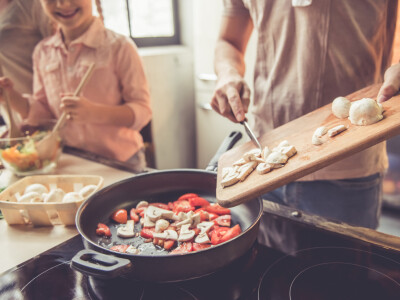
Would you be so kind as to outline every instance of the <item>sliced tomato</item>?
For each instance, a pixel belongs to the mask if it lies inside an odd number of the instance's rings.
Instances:
[[[174,209],[174,205],[173,202],[168,202],[168,208],[169,210],[173,210]]]
[[[125,253],[127,249],[130,246],[128,245],[116,245],[114,246],[113,246],[109,249],[117,252]]]
[[[204,249],[211,247],[211,244],[205,244],[193,243],[193,251],[196,251]]]
[[[139,222],[139,218],[140,219],[138,214],[136,213],[136,209],[134,208],[133,207],[130,211],[130,218],[132,221],[133,219],[135,223]]]
[[[107,237],[111,236],[111,232],[108,226],[102,223],[98,223],[98,228],[96,230],[96,234],[100,236],[107,236]]]
[[[230,210],[229,208],[225,208],[221,206],[218,204],[212,204],[210,205],[205,207],[205,210],[211,213],[213,213],[219,215],[223,215],[230,214]]]
[[[189,201],[190,205],[197,207],[202,207],[210,205],[210,202],[207,200],[201,197],[193,197],[195,198],[190,198]]]
[[[236,225],[228,230],[226,232],[221,238],[220,241],[220,243],[222,243],[231,239],[237,236],[241,233],[241,229],[238,223],[237,225]]]
[[[153,227],[149,227],[151,228],[143,228],[140,233],[141,237],[146,238],[146,239],[153,238],[153,233],[155,232],[155,228]]]
[[[194,193],[187,193],[182,195],[176,200],[178,201],[183,200],[187,200],[191,198],[198,197],[198,195]]]
[[[111,219],[112,219],[116,222],[122,224],[126,224],[127,222],[127,211],[124,209],[120,209],[116,211],[111,215]]]
[[[154,206],[162,209],[169,210],[171,209],[169,207],[168,204],[160,203],[150,203],[149,206]]]
[[[215,224],[219,225],[220,226],[230,227],[231,223],[231,215],[222,215],[213,220]]]
[[[219,227],[213,226],[215,227],[213,231],[212,229],[211,236],[211,242],[214,246],[215,245],[222,243],[221,239],[227,232],[230,228],[226,227]]]
[[[186,213],[190,211],[194,211],[195,209],[196,208],[191,205],[190,204],[188,200],[179,200],[174,202],[174,207],[173,211],[177,214],[180,212],[184,212]]]
[[[210,220],[209,219],[209,213],[204,210],[204,208],[201,208],[197,210],[196,209],[195,213],[199,213],[200,215],[200,220],[201,222],[206,221]]]
[[[174,240],[165,240],[164,243],[164,249],[169,250],[174,246],[175,242]]]
[[[171,254],[186,253],[191,252],[193,249],[193,244],[190,242],[183,242],[175,249],[170,252]]]

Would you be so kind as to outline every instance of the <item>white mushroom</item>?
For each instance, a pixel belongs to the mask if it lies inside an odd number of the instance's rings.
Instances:
[[[150,220],[154,222],[161,218],[165,218],[170,219],[173,217],[174,213],[174,212],[168,210],[162,209],[158,207],[154,206],[148,206],[146,210],[145,214],[149,219]]]
[[[155,223],[149,219],[147,215],[145,215],[144,218],[141,218],[140,221],[143,227],[155,227]]]
[[[149,205],[150,204],[146,201],[141,201],[136,205],[136,209],[143,207],[148,207]]]
[[[370,98],[363,98],[363,99],[353,102],[350,108],[349,115],[349,119],[352,124],[363,126],[372,124],[377,122],[383,119],[382,110],[382,106],[379,106],[377,102]]]
[[[265,146],[262,152],[262,157],[264,160],[265,161],[267,157],[268,157],[271,152],[269,148],[266,146]]]
[[[347,98],[343,97],[336,97],[332,103],[332,113],[338,118],[342,118],[340,119],[347,118],[349,115],[349,111],[352,104],[351,103]]]
[[[186,225],[182,225],[178,239],[178,241],[182,242],[191,240],[195,235],[195,231],[189,229],[190,225],[188,224],[184,224]]]
[[[41,196],[43,196],[43,200],[45,203],[50,202],[62,202],[63,199],[65,195],[65,191],[60,188],[57,188],[52,190],[48,193]]]
[[[332,137],[346,130],[348,128],[343,125],[339,125],[334,127],[329,130],[328,129],[328,134],[331,138]]]
[[[204,221],[200,223],[196,226],[201,230],[200,233],[200,234],[204,233],[208,233],[214,225],[214,222],[210,222]]]
[[[258,165],[256,169],[258,174],[265,174],[271,171],[271,165],[270,165],[266,163],[262,163],[258,164]]]
[[[125,226],[122,226],[118,227],[117,231],[117,235],[122,238],[130,238],[135,236],[134,227],[134,220],[128,220]]]
[[[83,200],[83,198],[79,193],[75,192],[69,192],[64,195],[62,202],[78,202]]]
[[[133,254],[140,254],[140,250],[131,245],[126,249],[126,253]]]
[[[312,144],[316,145],[320,145],[323,144],[323,140],[315,135],[313,135],[312,138]]]
[[[165,230],[164,232],[160,233],[153,233],[153,238],[163,239],[172,240],[178,240],[178,233],[174,230],[168,229],[170,230]]]
[[[237,173],[233,174],[232,174],[222,179],[221,183],[222,187],[227,187],[235,184],[240,181],[237,177]]]
[[[79,193],[83,198],[86,198],[92,194],[97,188],[97,186],[95,185],[88,185],[84,186],[81,190],[80,188]]]
[[[297,153],[297,151],[295,147],[291,145],[287,146],[285,146],[280,148],[279,152],[281,152],[281,153],[286,155],[289,158],[293,156]]]
[[[240,159],[233,163],[233,166],[240,166],[246,163],[247,162],[244,158],[240,158]]]
[[[28,185],[25,189],[24,194],[26,194],[30,192],[35,192],[41,195],[44,193],[48,193],[49,191],[47,187],[45,185],[37,183],[36,183]]]
[[[258,163],[255,161],[251,161],[243,165],[239,168],[239,173],[237,176],[237,177],[240,181],[244,181],[250,173],[254,170]]]
[[[207,233],[202,233],[197,236],[196,235],[195,242],[195,243],[202,244],[206,243],[210,243],[210,241],[209,237]]]
[[[155,226],[155,231],[158,232],[162,232],[170,226],[170,224],[167,220],[161,219],[160,219],[156,221]]]
[[[243,155],[243,159],[248,162],[256,160],[256,159],[261,157],[261,150],[257,148],[255,148],[250,150]]]
[[[329,129],[325,126],[320,126],[322,127],[318,127],[315,131],[313,135],[319,138],[326,134],[328,130]]]
[[[289,142],[287,140],[283,140],[278,146],[272,149],[272,152],[280,152],[280,150],[281,148],[290,146]]]
[[[41,202],[42,200],[40,194],[36,192],[29,192],[27,193],[26,193],[19,198],[18,197],[18,202]]]
[[[276,166],[277,165],[281,165],[286,163],[288,159],[288,156],[279,152],[273,152],[267,157],[266,162],[266,163],[270,164],[274,169]]]

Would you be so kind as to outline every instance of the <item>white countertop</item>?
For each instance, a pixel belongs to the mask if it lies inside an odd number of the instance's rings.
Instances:
[[[0,222],[0,247],[1,251],[0,260],[0,273],[1,273],[57,245],[78,234],[75,226],[66,226],[60,225],[44,227],[34,227],[27,225],[17,225],[9,226],[3,218]],[[121,180],[134,176],[135,174],[117,169],[101,164],[63,153],[60,158],[58,166],[55,174],[61,174],[97,175],[104,177],[104,187]],[[20,179],[7,170],[1,170],[0,179],[0,187],[5,187]]]

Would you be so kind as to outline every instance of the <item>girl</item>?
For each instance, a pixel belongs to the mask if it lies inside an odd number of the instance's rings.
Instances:
[[[13,108],[28,122],[34,122],[41,119],[58,118],[65,111],[67,120],[62,132],[63,140],[66,145],[79,148],[110,158],[136,164],[140,170],[144,167],[143,141],[139,132],[151,119],[150,97],[148,87],[140,57],[132,40],[128,38],[106,29],[100,20],[92,15],[92,0],[41,0],[45,13],[58,27],[56,34],[40,42],[36,47],[33,54],[34,76],[33,95],[27,98],[14,90],[12,82],[6,78],[0,78],[0,87],[8,89]],[[73,93],[91,63],[96,63],[91,77],[78,97],[74,97]]]

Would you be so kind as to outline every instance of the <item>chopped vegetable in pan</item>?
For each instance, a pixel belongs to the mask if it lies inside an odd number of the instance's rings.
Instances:
[[[202,250],[227,241],[239,235],[242,231],[238,223],[231,227],[231,214],[230,209],[224,208],[217,204],[210,202],[194,193],[188,193],[180,196],[177,200],[167,204],[163,203],[149,203],[145,201],[139,202],[136,207],[129,210],[123,209],[119,209],[112,213],[110,218],[114,223],[118,224],[117,233],[112,233],[121,239],[125,239],[127,243],[113,244],[108,245],[109,249],[117,252],[139,254],[140,250],[134,247],[130,238],[139,238],[146,243],[152,242],[157,247],[166,251],[172,254],[185,253]],[[99,223],[96,230],[96,234],[105,238],[110,238],[112,234],[110,229],[106,224]],[[140,223],[140,226],[133,226]]]

